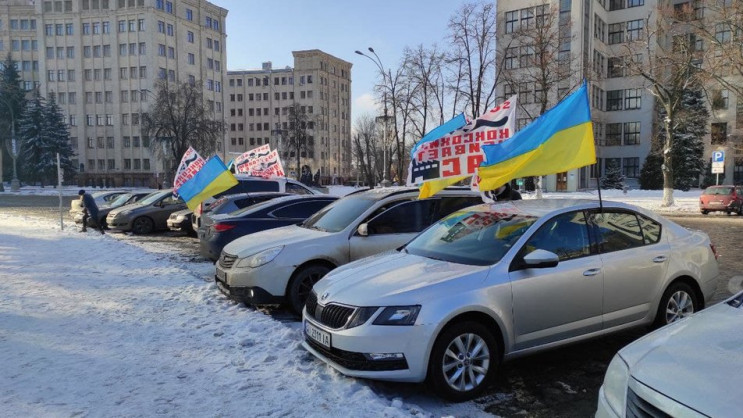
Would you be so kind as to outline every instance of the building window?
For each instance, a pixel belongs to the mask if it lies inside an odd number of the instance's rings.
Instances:
[[[623,173],[625,177],[635,178],[639,177],[639,157],[631,157],[629,158],[623,158]]]
[[[187,41],[190,43],[194,43],[194,33],[192,31],[188,31],[187,34]]]
[[[624,42],[625,22],[621,22],[619,23],[609,24],[608,35],[608,44],[611,45],[620,43]]]
[[[624,110],[641,109],[642,89],[626,89],[624,94],[625,98],[624,106]]]
[[[598,15],[594,15],[594,37],[602,42],[606,42],[606,24]]]
[[[624,122],[624,137],[623,141],[624,145],[640,145],[640,122]]]
[[[606,123],[605,139],[604,146],[616,146],[621,145],[622,129],[622,123]]]
[[[505,13],[505,22],[506,26],[505,29],[505,33],[513,33],[517,29],[518,25],[518,11],[511,11]]]
[[[730,24],[726,23],[718,23],[715,27],[715,37],[719,43],[725,43],[730,42],[731,38],[731,28]]]
[[[728,109],[729,105],[729,91],[725,89],[721,90],[717,90],[713,92],[712,102],[711,103],[711,107],[716,110],[721,109]]]
[[[609,0],[609,11],[620,10],[625,8],[626,6],[626,0]]]
[[[622,110],[623,98],[623,90],[614,90],[610,91],[607,91],[606,108],[607,111],[611,111]]]
[[[637,20],[633,20],[626,22],[627,27],[626,28],[627,36],[626,41],[636,41],[641,39],[642,37],[644,22],[641,18]]]
[[[613,57],[608,59],[607,75],[609,79],[610,78],[623,77],[624,75],[624,68],[623,59],[620,57]]]
[[[727,141],[727,123],[712,123],[710,132],[711,134],[711,144],[716,145],[724,145]]]
[[[188,8],[186,10],[186,19],[189,21],[193,21],[193,10]]]

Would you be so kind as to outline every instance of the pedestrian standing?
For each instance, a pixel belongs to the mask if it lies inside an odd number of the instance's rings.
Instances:
[[[89,218],[93,219],[96,227],[97,227],[101,234],[104,234],[104,223],[99,217],[99,211],[94,199],[90,194],[81,189],[78,194],[79,194],[83,211],[82,232],[87,232],[87,222]]]

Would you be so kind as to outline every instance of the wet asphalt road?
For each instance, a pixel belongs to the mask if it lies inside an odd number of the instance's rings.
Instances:
[[[595,414],[598,391],[608,364],[612,357],[619,349],[646,333],[645,328],[625,332],[519,359],[502,365],[494,383],[486,395],[475,401],[486,411],[505,417],[589,417]],[[709,235],[719,254],[720,278],[712,303],[721,301],[741,288],[743,281],[743,260],[740,241],[743,236],[743,217],[712,214],[707,216],[697,215],[667,216],[685,227],[704,231]],[[207,262],[198,253],[198,240],[180,233],[166,232],[144,236],[116,233],[110,235],[135,245],[148,243],[148,248],[162,254],[175,261],[194,262]],[[54,196],[22,196],[0,193],[0,216],[5,213],[15,213],[59,220],[59,199]],[[429,391],[424,385],[397,384],[370,382],[375,389],[391,397]],[[280,320],[295,320],[288,312],[277,309],[269,309],[265,311]],[[72,197],[63,197],[64,220],[66,227],[74,227],[67,215]]]

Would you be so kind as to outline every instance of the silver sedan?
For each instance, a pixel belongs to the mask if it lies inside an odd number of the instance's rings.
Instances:
[[[315,285],[304,310],[305,348],[346,375],[385,380],[419,382],[427,379],[438,394],[458,402],[476,396],[488,385],[501,361],[635,326],[671,323],[702,308],[713,294],[718,273],[717,258],[706,234],[686,229],[653,213],[623,203],[562,200],[528,200],[472,207],[456,212],[437,223],[398,251],[360,260],[332,271]]]

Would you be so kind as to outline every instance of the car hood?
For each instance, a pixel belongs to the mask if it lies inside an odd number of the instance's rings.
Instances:
[[[331,233],[301,227],[293,225],[262,231],[241,237],[231,242],[224,247],[223,251],[228,254],[235,255],[239,258],[243,258],[273,247],[280,246],[285,246],[304,243],[330,235]]]
[[[428,299],[442,294],[441,286],[445,286],[449,282],[456,279],[457,291],[464,291],[480,283],[487,277],[488,267],[459,264],[422,257],[401,252],[387,252],[357,261],[332,271],[313,287],[317,295],[326,295],[322,303],[335,302],[357,306],[386,306],[424,303]]]
[[[740,407],[740,391],[730,389],[743,387],[743,309],[733,307],[725,303],[719,303],[695,315],[650,334],[622,349],[619,353],[629,366],[631,375],[637,380],[668,397],[672,398],[691,408],[709,416],[726,416]]]
[[[109,215],[113,215],[114,216],[124,211],[137,209],[138,208],[143,207],[147,207],[137,202],[121,206],[110,210]]]

